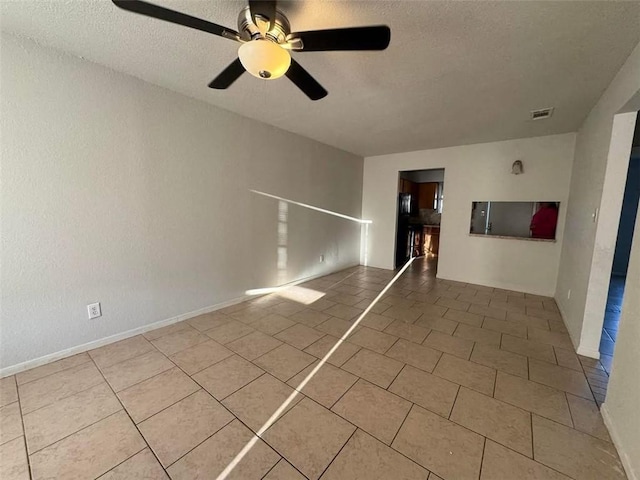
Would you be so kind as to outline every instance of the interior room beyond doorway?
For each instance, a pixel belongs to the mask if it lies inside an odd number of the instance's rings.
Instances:
[[[396,269],[404,264],[409,258],[422,255],[433,257],[437,261],[440,238],[440,223],[444,197],[444,169],[430,169],[399,172],[397,210],[396,249]]]

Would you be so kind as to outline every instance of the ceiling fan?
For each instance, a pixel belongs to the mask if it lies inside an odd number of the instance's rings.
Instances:
[[[248,6],[242,9],[238,18],[238,32],[208,21],[140,0],[112,0],[114,4],[122,9],[199,30],[241,43],[238,52],[238,57],[207,86],[216,89],[226,89],[246,71],[255,77],[272,80],[285,75],[312,100],[319,100],[327,95],[327,91],[297,62],[290,56],[290,51],[302,52],[364,50],[385,50],[390,43],[390,28],[384,25],[298,32],[292,32],[287,18],[277,7],[275,0],[248,0]]]

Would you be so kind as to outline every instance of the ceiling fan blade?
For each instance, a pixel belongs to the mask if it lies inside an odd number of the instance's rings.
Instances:
[[[210,82],[208,86],[215,89],[226,89],[236,81],[245,71],[239,59],[237,59],[233,62],[214,79]]]
[[[300,32],[291,33],[287,38],[290,40],[300,39],[303,47],[299,50],[303,52],[314,51],[337,51],[360,50],[383,50],[388,47],[390,40],[390,30],[387,25],[359,27],[323,30]],[[294,40],[294,49],[296,49]]]
[[[292,58],[290,67],[286,73],[286,76],[301,90],[312,100],[318,100],[325,97],[328,93],[311,75]]]
[[[125,10],[155,18],[176,24],[185,26],[230,39],[239,40],[239,34],[233,30],[208,21],[159,6],[140,0],[112,0],[115,5]]]
[[[264,18],[268,19],[269,25],[267,31],[271,30],[273,26],[275,20],[276,8],[276,0],[249,0],[249,4],[251,15],[257,25],[255,18],[258,15]]]

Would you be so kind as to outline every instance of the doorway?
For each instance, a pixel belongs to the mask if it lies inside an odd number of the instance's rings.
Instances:
[[[600,354],[604,365],[611,363],[611,358],[613,354],[617,337],[620,316],[625,289],[626,278],[633,236],[640,197],[640,117],[636,122],[623,199],[608,293],[605,311],[605,316],[599,348]]]
[[[444,200],[444,169],[427,169],[423,170],[401,171],[398,176],[397,213],[395,267],[400,269],[411,257],[425,256],[432,260],[429,263],[433,269],[437,270],[437,260],[440,242],[440,226]]]

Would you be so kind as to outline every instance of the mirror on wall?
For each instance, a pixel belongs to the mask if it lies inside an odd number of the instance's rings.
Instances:
[[[521,238],[540,240],[555,240],[560,203],[544,201],[536,202],[477,201],[472,203],[470,226],[470,234],[491,236]]]

